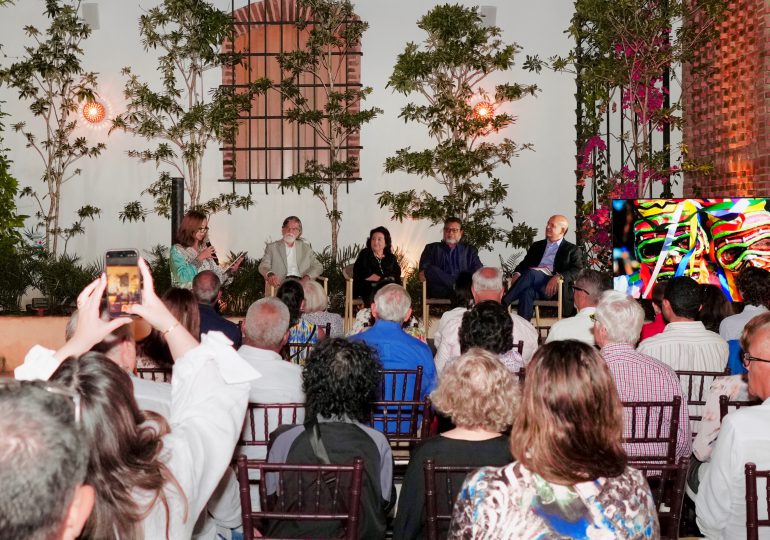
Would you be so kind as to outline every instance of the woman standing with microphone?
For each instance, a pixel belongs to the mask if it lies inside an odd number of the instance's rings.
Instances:
[[[176,233],[176,242],[170,250],[170,264],[172,287],[191,288],[194,277],[201,271],[210,270],[216,273],[222,285],[229,283],[232,279],[231,274],[238,270],[242,260],[239,260],[227,271],[220,267],[214,247],[207,240],[209,231],[207,215],[196,210],[186,212]]]

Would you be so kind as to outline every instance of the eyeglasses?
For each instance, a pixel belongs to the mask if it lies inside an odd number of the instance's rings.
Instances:
[[[196,231],[201,232],[205,232],[209,231],[209,227],[200,227],[196,229],[198,230]]]
[[[49,393],[59,396],[63,396],[72,400],[74,407],[74,418],[76,426],[80,424],[82,415],[82,405],[80,393],[70,389],[41,383],[41,381],[22,381],[13,379],[9,379],[0,383],[0,388],[14,386],[30,386],[41,389]]]
[[[461,231],[461,228],[443,228],[444,232],[447,232],[456,233]]]
[[[570,287],[573,291],[580,291],[586,293],[584,294],[589,294],[589,293],[586,289],[579,287],[578,287],[573,284],[571,284]]]
[[[744,366],[744,367],[748,367],[749,365],[752,361],[757,362],[770,363],[770,360],[760,358],[753,356],[752,356],[748,353],[744,353],[742,357],[742,362]]]

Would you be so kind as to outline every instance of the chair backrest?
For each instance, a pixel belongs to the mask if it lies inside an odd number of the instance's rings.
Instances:
[[[445,538],[452,515],[453,507],[465,479],[468,474],[480,468],[478,465],[472,465],[462,466],[458,465],[448,466],[436,465],[433,459],[427,459],[423,464],[423,469],[425,485],[425,537],[429,540],[437,540],[441,538]]]
[[[251,448],[264,448],[264,458],[260,457],[256,461],[266,461],[269,434],[281,425],[303,423],[305,418],[305,403],[279,403],[263,404],[250,402],[248,405],[243,428],[238,444],[242,451],[246,451]],[[248,457],[252,460],[255,455],[261,455],[262,451]]]
[[[415,400],[385,400],[372,402],[372,410],[371,419],[367,424],[384,434],[393,447],[397,447],[404,443],[414,444],[428,437],[433,419],[433,413],[430,400],[427,396],[423,401]]]
[[[422,365],[413,370],[382,370],[381,387],[379,397],[384,400],[405,401],[420,401],[423,370]]]
[[[524,341],[523,340],[519,340],[514,346],[515,350],[517,351],[519,355],[523,354],[524,345]]]
[[[732,408],[734,410],[744,407],[758,405],[762,403],[762,401],[758,399],[752,400],[729,400],[729,397],[725,395],[719,395],[720,423]]]
[[[447,308],[451,308],[451,302],[449,299],[437,298],[428,298],[427,289],[427,281],[422,281],[422,298],[423,320],[423,328],[427,337],[430,326],[430,313],[429,306],[433,305],[436,306],[443,306]]]
[[[691,427],[692,436],[694,440],[699,428],[699,423],[702,418],[702,412],[710,386],[715,378],[729,375],[729,370],[719,372],[678,370],[676,372],[683,390],[684,395],[687,400],[688,410]]]
[[[767,507],[770,508],[770,474],[770,470],[757,470],[755,463],[750,462],[745,464],[745,487],[747,540],[758,540],[758,527],[770,527],[770,519],[759,519],[758,512],[757,478],[765,478],[768,487],[765,491],[765,496],[768,503]]]
[[[137,377],[158,382],[170,383],[172,378],[172,367],[139,367],[137,370]]]
[[[302,340],[294,341],[288,341],[283,347],[280,352],[282,358],[293,363],[303,365],[319,338],[319,331],[320,329],[318,325],[313,325],[313,329],[309,335]]]
[[[516,375],[517,375],[519,384],[522,385],[524,384],[526,373],[526,367],[521,367],[523,368],[520,368]]]
[[[629,456],[629,461],[640,462],[663,462],[673,464],[676,458],[676,448],[680,409],[682,405],[680,396],[675,396],[669,401],[623,402],[624,416],[624,446]]]
[[[342,274],[345,280],[352,280],[353,276],[354,264],[348,264],[342,268]]]
[[[678,464],[655,464],[647,462],[639,462],[629,461],[629,466],[640,470],[647,479],[652,492],[660,524],[661,538],[673,540],[678,538],[679,528],[684,497],[689,458],[684,457],[679,460]]]
[[[249,460],[242,454],[237,461],[244,535],[245,540],[253,539],[255,523],[265,522],[269,525],[281,521],[294,521],[341,522],[345,539],[352,540],[357,539],[361,514],[361,496],[364,467],[362,458],[356,458],[352,465],[307,465],[266,463]],[[255,512],[252,508],[249,486],[249,469],[258,471],[260,477],[268,480],[259,484],[260,510]],[[276,492],[268,494],[268,485],[271,475]]]

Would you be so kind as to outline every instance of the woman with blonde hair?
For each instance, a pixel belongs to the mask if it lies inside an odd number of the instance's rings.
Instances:
[[[328,305],[328,297],[322,285],[316,280],[308,279],[301,282],[304,293],[304,301],[302,319],[317,326],[325,333],[327,324],[330,324],[330,333],[325,337],[344,337],[343,322],[342,317],[338,314],[327,311]]]
[[[410,539],[423,537],[424,461],[431,458],[436,465],[497,466],[509,463],[512,459],[507,436],[502,434],[510,427],[517,409],[519,393],[517,381],[500,361],[497,355],[479,348],[471,348],[442,371],[438,388],[430,396],[435,408],[451,418],[456,427],[421,443],[412,454],[402,488],[394,528],[394,538]],[[456,480],[458,487],[464,478],[461,474]]]
[[[646,481],[641,473],[627,465],[627,457],[622,445],[623,413],[612,376],[604,361],[594,348],[573,339],[549,343],[538,349],[528,366],[518,413],[512,427],[511,450],[518,460],[501,468],[483,468],[467,478],[455,505],[449,538],[614,538],[629,539],[658,538],[660,534],[655,504]]]

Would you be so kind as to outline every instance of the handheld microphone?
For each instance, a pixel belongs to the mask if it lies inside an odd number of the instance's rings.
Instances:
[[[217,256],[215,252],[213,253],[212,254],[212,258],[215,263],[215,264],[219,265],[219,261]],[[207,248],[211,247],[212,246],[210,242],[210,241],[207,240],[205,246]]]

